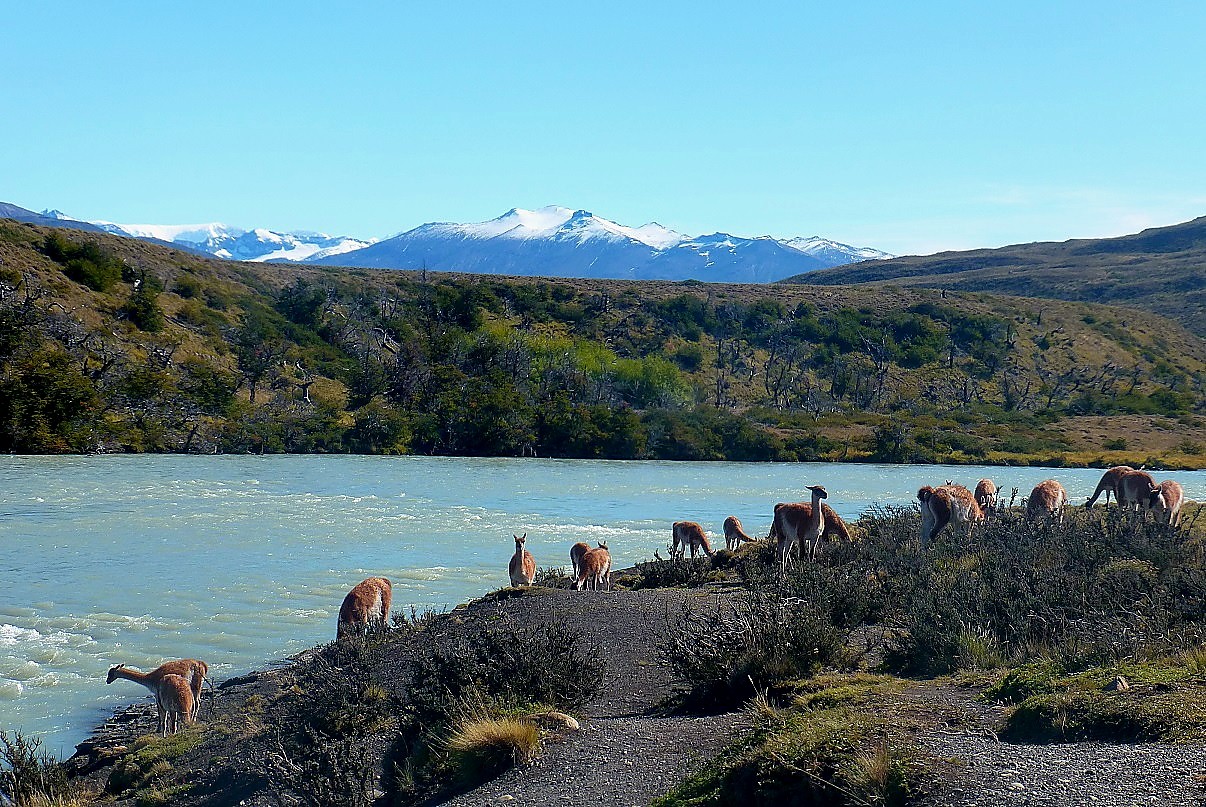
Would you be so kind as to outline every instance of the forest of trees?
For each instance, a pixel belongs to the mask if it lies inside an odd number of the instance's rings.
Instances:
[[[1042,309],[1014,314],[935,294],[914,294],[912,303],[814,303],[796,294],[739,293],[736,287],[494,278],[394,272],[275,270],[175,259],[169,250],[140,261],[122,258],[114,245],[77,234],[4,224],[0,238],[9,258],[0,265],[0,449],[11,452],[162,451],[207,452],[341,452],[623,458],[776,460],[845,459],[975,461],[995,451],[1051,458],[1066,448],[1048,424],[1072,415],[1128,413],[1191,417],[1203,407],[1203,375],[1099,316],[1081,315],[1074,326],[1118,348],[1112,358],[1079,356],[1077,342]]]

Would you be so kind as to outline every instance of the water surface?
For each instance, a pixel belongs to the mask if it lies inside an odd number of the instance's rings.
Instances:
[[[528,533],[528,545],[540,566],[566,566],[568,547],[578,541],[608,540],[617,568],[645,559],[667,543],[673,520],[695,519],[716,536],[726,515],[736,514],[752,536],[768,533],[774,502],[800,500],[805,484],[826,484],[833,508],[852,519],[873,503],[907,504],[920,486],[952,479],[971,485],[989,475],[1002,487],[1028,489],[1044,478],[1058,478],[1077,502],[1092,492],[1101,471],[927,466],[630,462],[343,456],[145,456],[0,457],[0,727],[40,735],[49,751],[67,754],[112,708],[145,695],[133,682],[103,683],[108,666],[119,662],[145,669],[173,657],[203,657],[219,679],[261,667],[332,637],[341,598],[353,584],[372,574],[393,580],[395,609],[443,609],[508,583],[506,567],[513,548],[512,533]],[[1190,499],[1206,497],[1206,472],[1176,473]]]

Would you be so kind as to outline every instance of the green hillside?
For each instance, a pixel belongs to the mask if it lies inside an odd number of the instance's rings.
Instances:
[[[160,451],[185,452],[342,452],[681,459],[1136,463],[1197,468],[1206,456],[1206,342],[1154,314],[1097,305],[883,287],[769,286],[512,278],[212,261],[139,241],[0,221],[0,450],[20,452]]]
[[[1206,336],[1206,216],[1185,223],[1116,238],[1028,244],[852,264],[797,276],[782,282],[833,285],[890,281],[905,286],[967,291],[985,291],[1015,295],[1127,305],[1152,311],[1177,320],[1200,336]]]

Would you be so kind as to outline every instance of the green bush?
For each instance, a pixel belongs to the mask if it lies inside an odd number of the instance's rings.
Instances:
[[[423,653],[410,663],[412,684],[408,693],[409,708],[419,723],[425,725],[447,723],[469,701],[487,701],[504,706],[521,706],[541,704],[563,708],[579,706],[599,692],[609,671],[597,648],[588,643],[578,631],[557,620],[533,626],[518,625],[505,621],[499,626],[424,646]]]
[[[685,707],[706,711],[730,709],[754,696],[758,691],[812,674],[823,665],[833,663],[843,656],[845,633],[834,625],[827,603],[800,597],[783,588],[756,588],[711,608],[690,611],[663,645],[662,656],[675,675],[675,685]]]
[[[43,252],[53,260],[63,266],[63,271],[68,277],[89,287],[96,291],[106,291],[123,278],[124,263],[96,243],[89,241],[78,243],[68,239],[62,232],[54,231],[46,236],[43,246]]]

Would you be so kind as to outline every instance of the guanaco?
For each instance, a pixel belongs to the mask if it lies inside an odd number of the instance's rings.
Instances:
[[[526,550],[526,532],[522,537],[513,535],[515,543],[515,551],[508,564],[508,568],[511,585],[515,587],[532,585],[536,574],[536,565],[533,555]]]
[[[388,629],[388,619],[392,602],[392,583],[385,577],[370,577],[358,584],[346,595],[340,608],[337,627],[337,641],[352,636],[366,635],[375,631],[384,631]]]

